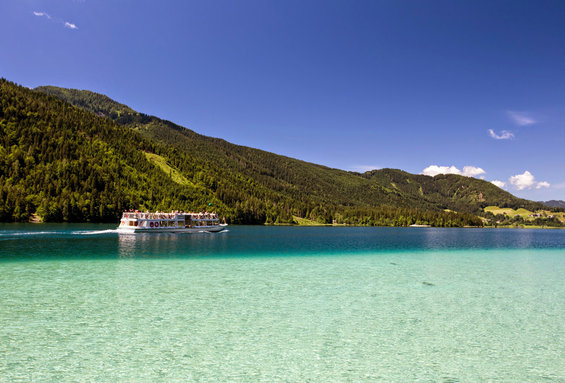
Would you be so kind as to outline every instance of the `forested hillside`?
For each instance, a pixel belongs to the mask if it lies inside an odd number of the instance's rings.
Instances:
[[[116,221],[122,209],[168,210],[172,209],[201,210],[206,208],[216,210],[231,223],[291,223],[294,215],[324,223],[338,223],[380,225],[430,224],[437,226],[482,225],[477,215],[484,206],[499,206],[536,208],[536,203],[519,199],[485,181],[455,175],[431,177],[411,174],[399,170],[385,169],[360,174],[325,167],[251,148],[232,144],[220,139],[203,136],[171,122],[137,112],[102,95],[93,92],[42,86],[32,91],[1,79],[0,89],[0,219],[4,221],[27,220],[33,213],[48,221]]]
[[[452,174],[438,175],[434,177],[412,174],[396,169],[381,169],[363,173],[363,177],[370,179],[382,185],[386,185],[404,195],[409,195],[440,208],[475,213],[483,212],[484,207],[493,205],[501,207],[524,208],[531,210],[543,209],[545,207],[541,203],[517,198],[508,192],[501,189],[489,182],[471,177],[466,177]]]
[[[116,221],[119,211],[134,207],[144,209],[167,209],[173,206],[189,209],[203,206],[210,201],[221,206],[208,189],[200,185],[179,185],[147,160],[144,152],[183,157],[181,153],[172,152],[148,140],[130,129],[52,97],[0,80],[0,221],[27,221],[31,214],[36,214],[46,221]]]

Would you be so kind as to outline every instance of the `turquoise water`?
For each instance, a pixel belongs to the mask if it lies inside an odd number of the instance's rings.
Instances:
[[[565,328],[565,230],[479,230],[475,229],[232,227],[226,233],[119,235],[108,225],[4,225],[0,227],[0,382],[120,381],[145,382],[225,381],[268,382],[278,381],[487,382],[565,382]]]

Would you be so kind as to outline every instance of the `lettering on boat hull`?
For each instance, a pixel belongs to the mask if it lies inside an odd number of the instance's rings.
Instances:
[[[195,213],[191,212],[179,212],[177,211],[169,213],[159,212],[148,212],[131,211],[123,213],[118,227],[118,231],[124,233],[149,232],[183,232],[187,233],[208,232],[218,232],[224,230],[227,224],[221,224],[217,214],[206,212]]]

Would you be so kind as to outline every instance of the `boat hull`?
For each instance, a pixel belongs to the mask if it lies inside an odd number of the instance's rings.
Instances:
[[[118,227],[117,231],[124,234],[145,233],[168,233],[172,232],[177,233],[189,233],[212,232],[219,232],[224,230],[227,225],[220,225],[218,226],[204,226],[187,228],[177,227],[161,227],[155,228],[133,227],[129,226],[123,227]]]

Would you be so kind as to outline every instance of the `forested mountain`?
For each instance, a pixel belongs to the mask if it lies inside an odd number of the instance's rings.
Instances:
[[[431,224],[437,226],[482,225],[476,216],[484,206],[492,205],[535,209],[542,204],[519,199],[485,181],[456,175],[429,177],[391,169],[376,170],[362,174],[334,169],[227,142],[222,139],[207,137],[168,121],[140,113],[105,96],[93,92],[50,87],[42,87],[31,90],[0,79],[0,220],[26,220],[35,213],[47,221],[115,221],[123,209],[169,210],[173,209],[200,210],[206,208],[215,210],[232,223],[279,223],[292,222],[293,216],[304,217],[323,223],[340,223],[390,225]]]
[[[551,201],[540,202],[543,204],[548,207],[556,208],[565,209],[565,201],[561,200],[549,200]]]
[[[412,174],[396,169],[382,169],[365,172],[362,176],[372,180],[382,185],[388,185],[391,189],[396,190],[404,195],[409,195],[418,200],[422,200],[438,208],[475,213],[479,213],[487,206],[493,206],[516,208],[525,208],[529,210],[536,210],[544,208],[543,204],[518,198],[489,182],[479,179],[452,174],[438,175],[434,177]]]
[[[157,209],[167,209],[176,204],[181,208],[199,208],[209,201],[220,205],[209,189],[199,185],[180,185],[146,159],[145,152],[176,156],[184,160],[183,155],[150,141],[128,128],[50,96],[18,86],[5,80],[0,80],[0,221],[25,220],[35,213],[47,221],[115,221],[119,211],[133,207]]]

